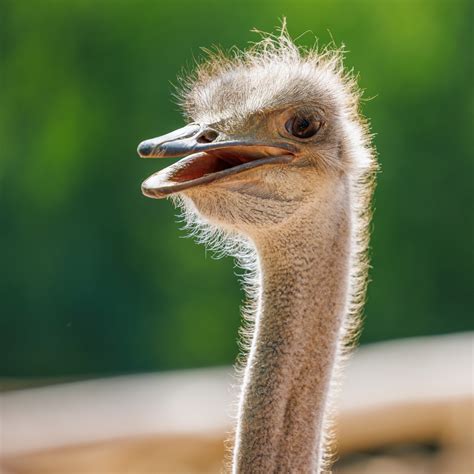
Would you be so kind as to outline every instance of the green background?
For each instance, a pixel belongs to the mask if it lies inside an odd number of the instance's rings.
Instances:
[[[137,142],[169,131],[184,124],[171,98],[171,83],[184,65],[190,66],[203,45],[242,46],[259,38],[251,29],[274,30],[282,16],[287,16],[289,31],[303,46],[313,44],[315,34],[323,44],[333,39],[348,48],[347,65],[360,72],[360,83],[369,99],[362,108],[371,121],[382,168],[376,194],[372,247],[373,264],[362,343],[400,337],[458,331],[472,328],[470,297],[472,258],[472,68],[472,12],[469,1],[270,1],[266,2],[73,0],[54,1],[0,0],[0,266],[0,376],[42,376],[110,374],[232,363],[237,353],[237,332],[242,296],[231,259],[215,260],[180,230],[171,203],[144,198],[139,190],[141,181],[167,163],[136,158]]]

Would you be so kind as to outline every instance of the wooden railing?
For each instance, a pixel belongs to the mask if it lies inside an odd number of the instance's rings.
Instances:
[[[0,396],[0,465],[2,473],[118,474],[123,473],[209,473],[222,471],[225,439],[232,427],[232,409],[235,399],[233,372],[230,367],[150,374],[76,382],[4,392]],[[474,338],[472,334],[453,335],[402,340],[376,344],[360,348],[349,363],[341,389],[336,427],[336,436],[340,460],[334,469],[340,473],[416,473],[422,463],[434,466],[426,471],[441,474],[474,473],[473,408],[473,360]]]

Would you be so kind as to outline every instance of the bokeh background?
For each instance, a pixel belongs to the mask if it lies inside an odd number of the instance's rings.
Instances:
[[[0,0],[0,266],[0,375],[6,377],[83,377],[233,363],[238,350],[239,307],[243,298],[231,259],[216,260],[184,235],[170,202],[149,200],[140,194],[140,182],[167,162],[137,159],[137,142],[184,125],[171,96],[176,75],[201,55],[200,46],[242,47],[258,38],[251,28],[272,31],[286,15],[290,33],[303,45],[312,45],[316,34],[321,42],[345,43],[348,52],[346,64],[360,72],[359,81],[367,99],[362,108],[371,121],[382,168],[376,193],[372,246],[372,270],[361,343],[410,336],[446,333],[473,329],[470,292],[472,287],[472,109],[472,3],[468,0],[378,1],[288,0],[225,2],[217,0],[186,1],[102,0],[34,1]]]

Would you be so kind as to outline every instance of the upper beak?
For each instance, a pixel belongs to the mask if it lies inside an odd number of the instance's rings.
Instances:
[[[210,127],[202,126],[192,122],[191,124],[164,135],[143,141],[139,145],[137,149],[139,156],[143,158],[155,158],[184,156],[193,153],[218,148],[232,146],[245,145],[247,141],[241,140],[230,140]]]
[[[233,139],[210,127],[203,125],[192,123],[184,127],[162,136],[142,141],[139,145],[137,150],[140,157],[144,158],[185,157],[172,165],[149,177],[142,185],[142,192],[149,197],[159,198],[201,184],[205,184],[225,176],[238,173],[257,166],[270,163],[281,163],[291,161],[296,150],[294,146],[286,142],[270,143],[263,143],[250,137]]]

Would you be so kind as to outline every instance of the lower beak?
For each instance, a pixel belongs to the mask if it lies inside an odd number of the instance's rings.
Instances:
[[[146,196],[154,198],[162,198],[198,185],[208,184],[224,177],[240,173],[256,167],[268,164],[287,163],[293,159],[296,150],[294,146],[285,142],[266,143],[258,142],[252,138],[243,138],[233,139],[211,128],[193,123],[168,134],[141,142],[138,147],[138,154],[144,158],[160,158],[184,156],[181,160],[153,175],[143,182],[142,191]]]

